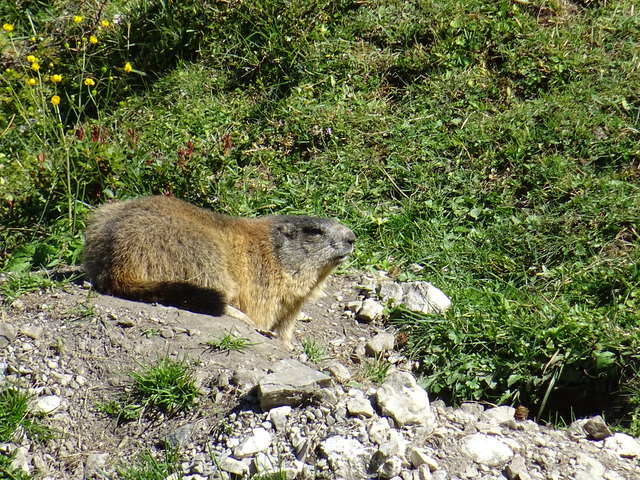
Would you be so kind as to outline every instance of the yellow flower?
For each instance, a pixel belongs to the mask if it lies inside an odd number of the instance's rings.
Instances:
[[[10,33],[14,30],[14,26],[13,25],[8,23],[4,23],[2,28],[4,28],[2,29],[8,33]]]
[[[77,23],[81,23],[84,17],[77,15],[73,17],[73,22]]]
[[[109,27],[110,24],[108,20],[102,20],[101,23],[102,27]]]
[[[133,69],[130,63],[131,62],[126,62],[124,66],[124,70],[126,73],[130,73]]]
[[[86,78],[84,81],[84,85],[87,86],[93,86],[95,85],[95,81],[91,78]]]
[[[59,74],[52,74],[50,78],[51,82],[56,83],[57,83],[61,82],[62,78],[63,77]]]
[[[30,86],[35,86],[37,83],[36,79],[34,78],[30,78],[25,82]]]
[[[40,67],[40,66],[37,62],[33,62],[31,66],[31,69],[35,71],[39,71]]]
[[[27,57],[27,61],[31,63],[35,63],[39,60],[34,55],[30,55],[28,56]]]
[[[55,106],[59,105],[61,100],[59,96],[57,95],[53,95],[51,98],[51,103]]]
[[[93,44],[97,44],[98,42],[98,38],[96,36],[92,35],[89,38],[89,42]]]

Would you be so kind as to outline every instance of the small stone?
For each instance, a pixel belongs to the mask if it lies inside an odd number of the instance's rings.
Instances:
[[[56,410],[61,406],[62,400],[59,396],[55,395],[48,395],[50,396],[45,396],[38,399],[34,408],[34,413],[47,414],[53,413]]]
[[[633,458],[640,457],[640,442],[626,434],[620,433],[616,433],[610,437],[609,437],[604,440],[604,447],[614,451],[623,458]]]
[[[229,457],[227,457],[217,461],[217,464],[221,470],[230,473],[234,475],[243,476],[249,474],[249,465],[243,462],[236,459]]]
[[[164,442],[166,446],[174,448],[179,448],[183,446],[189,439],[193,428],[193,424],[188,423],[178,428],[166,435]]]
[[[368,418],[372,417],[374,415],[374,411],[373,407],[371,403],[364,395],[360,390],[352,389],[349,393],[349,397],[346,403],[346,408],[350,415],[355,416],[360,416]],[[351,393],[355,391],[359,393]]]
[[[427,282],[411,282],[403,285],[404,294],[401,302],[410,310],[427,314],[441,314],[451,306],[451,300],[439,289]]]
[[[531,476],[529,474],[523,457],[516,455],[507,466],[505,469],[505,473],[509,480],[531,480]]]
[[[305,403],[323,403],[335,401],[335,397],[332,391],[328,388],[331,384],[331,377],[309,367],[293,359],[288,359],[277,362],[274,373],[264,376],[258,384],[258,396],[261,408],[265,411],[275,407],[286,405],[295,406]]]
[[[505,465],[513,456],[513,451],[503,442],[491,436],[480,433],[467,436],[463,440],[462,445],[465,452],[471,459],[477,463],[493,467],[497,467]]]
[[[106,465],[109,457],[109,453],[90,453],[87,457],[85,464],[85,477],[90,478],[94,476],[98,477],[103,476]]]
[[[613,434],[606,424],[601,416],[597,415],[588,419],[582,426],[585,431],[591,439],[596,440],[602,440],[613,435]]]
[[[508,406],[500,406],[485,410],[480,416],[480,422],[484,422],[493,425],[501,425],[507,422],[514,421],[515,408]]]
[[[395,337],[392,333],[383,332],[378,334],[368,341],[365,346],[365,351],[367,355],[374,357],[379,356],[384,353],[393,350],[395,343]]]
[[[399,426],[420,424],[418,425],[431,425],[434,421],[434,417],[431,411],[427,392],[417,385],[415,378],[410,373],[398,371],[389,375],[381,387],[379,387],[376,393],[378,406],[383,415],[392,417]]]
[[[39,339],[41,337],[43,329],[40,327],[35,326],[31,325],[26,325],[19,329],[20,334],[35,340]]]
[[[333,470],[334,478],[338,478],[348,480],[356,480],[368,478],[367,471],[368,460],[371,454],[358,440],[335,435],[323,440],[320,444],[320,450]]]
[[[11,326],[4,322],[0,322],[0,349],[3,349],[9,346],[16,338],[16,334],[14,330]]]
[[[327,369],[331,376],[340,383],[344,384],[349,382],[352,378],[350,373],[346,366],[341,363],[337,362],[333,362],[333,363],[329,365]]]
[[[440,468],[437,461],[431,457],[421,448],[414,446],[409,448],[408,454],[408,458],[414,468],[418,468],[422,465],[427,465],[430,471],[434,471]]]
[[[287,419],[289,415],[292,410],[292,406],[284,406],[280,407],[273,408],[269,411],[268,418],[273,424],[277,431],[284,431],[287,424]]]
[[[396,456],[392,456],[385,461],[377,470],[377,473],[380,478],[390,479],[399,475],[402,471],[402,460]]]
[[[384,312],[384,306],[374,299],[370,298],[364,301],[361,308],[357,311],[356,318],[359,322],[366,323],[370,323],[377,320],[381,318]]]
[[[246,438],[234,449],[234,456],[241,458],[249,457],[266,450],[271,444],[272,439],[270,433],[263,428],[258,427],[254,429],[251,435]]]

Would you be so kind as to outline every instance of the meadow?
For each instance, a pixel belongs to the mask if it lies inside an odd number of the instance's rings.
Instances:
[[[336,217],[356,231],[359,240],[349,268],[386,270],[401,280],[428,280],[452,297],[453,306],[445,315],[421,317],[401,309],[390,310],[388,321],[408,334],[407,352],[421,362],[421,382],[431,395],[456,403],[467,400],[527,406],[533,417],[562,424],[577,415],[603,414],[620,428],[640,435],[640,13],[633,0],[411,0],[407,1],[163,0],[6,0],[0,7],[0,269],[9,278],[0,288],[7,301],[23,291],[54,284],[42,269],[80,262],[85,218],[93,206],[112,200],[147,194],[173,195],[231,215],[302,214]]]

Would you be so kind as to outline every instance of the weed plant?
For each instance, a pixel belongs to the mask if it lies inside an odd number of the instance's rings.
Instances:
[[[229,214],[252,216],[271,213],[308,214],[337,217],[354,229],[358,237],[352,265],[400,271],[400,280],[424,278],[450,294],[455,306],[442,318],[421,319],[399,310],[393,321],[408,332],[411,352],[422,363],[424,382],[433,393],[455,402],[476,398],[494,402],[523,403],[537,414],[567,407],[557,403],[586,394],[581,414],[596,413],[607,403],[627,428],[638,429],[637,391],[629,387],[638,369],[640,274],[638,215],[640,208],[640,76],[640,20],[634,0],[603,2],[413,0],[405,2],[283,1],[228,2],[111,0],[96,3],[30,2],[27,10],[16,0],[0,5],[0,20],[13,27],[0,34],[0,144],[0,261],[5,269],[21,263],[26,269],[78,261],[84,217],[91,206],[106,200],[150,193],[174,195]],[[29,54],[40,60],[40,77],[33,72]],[[407,268],[412,262],[425,266],[417,275]],[[89,75],[97,84],[88,88],[82,83]],[[57,106],[49,102],[54,93],[61,98]]]
[[[158,459],[149,451],[143,451],[134,458],[127,462],[123,462],[116,470],[116,476],[106,476],[115,480],[164,480],[173,476],[180,477],[182,474],[180,459],[177,449],[168,449],[164,451],[164,459]]]
[[[198,392],[194,379],[192,368],[186,359],[179,361],[166,356],[159,359],[156,364],[143,366],[141,372],[133,372],[129,374],[133,381],[131,388],[126,391],[116,399],[98,406],[99,410],[115,417],[120,421],[128,421],[137,419],[146,414],[151,416],[159,414],[173,415],[190,410],[194,405]]]
[[[324,359],[326,352],[325,348],[317,342],[312,338],[305,338],[302,343],[303,350],[305,354],[309,360],[315,363],[321,363]]]
[[[227,332],[219,338],[205,343],[213,352],[224,352],[239,351],[241,352],[246,350],[256,344],[251,342],[248,338],[238,336],[238,335],[232,332]]]

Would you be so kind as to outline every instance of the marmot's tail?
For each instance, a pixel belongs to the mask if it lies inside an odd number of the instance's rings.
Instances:
[[[128,299],[150,303],[157,303],[167,306],[172,306],[197,313],[203,313],[215,316],[221,316],[225,310],[226,302],[223,294],[213,289],[198,286],[185,282],[168,282],[129,283],[125,285],[120,285],[104,289],[104,293]]]

